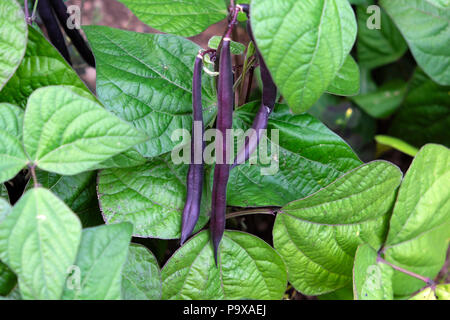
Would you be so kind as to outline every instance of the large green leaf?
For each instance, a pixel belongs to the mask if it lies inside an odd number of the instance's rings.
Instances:
[[[14,0],[3,0],[0,4],[0,91],[13,75],[20,64],[24,56],[27,44],[27,36],[28,34],[24,14],[20,5]]]
[[[63,176],[53,173],[47,172],[40,170],[36,170],[36,176],[39,184],[48,189],[57,196],[78,215],[84,227],[87,227],[99,224],[103,222],[98,204],[96,189],[96,173],[91,171],[72,176]],[[31,183],[29,183],[27,187],[32,188]]]
[[[308,195],[327,185],[349,170],[361,165],[361,162],[348,145],[340,138],[319,121],[307,114],[297,115],[292,115],[286,105],[277,105],[268,122],[269,138],[271,137],[270,130],[279,129],[279,154],[271,154],[274,164],[280,168],[272,175],[262,175],[260,170],[268,166],[261,164],[252,165],[248,164],[240,165],[231,171],[228,188],[227,201],[229,205],[246,207],[247,206],[256,206],[275,205],[282,206],[289,202]],[[260,106],[258,102],[254,102],[241,107],[235,112],[234,127],[246,130],[251,127],[255,112]]]
[[[384,84],[375,91],[352,97],[353,101],[366,112],[373,117],[378,118],[384,118],[389,116],[399,108],[405,98],[407,86],[405,82],[398,80],[394,80]]]
[[[0,296],[7,296],[17,283],[17,279],[15,274],[4,264],[0,260]],[[9,203],[4,199],[0,198],[0,225],[2,222],[11,211],[11,207]]]
[[[74,273],[68,276],[67,283],[71,285],[65,287],[62,299],[67,300],[71,299],[80,300],[116,300],[121,299],[121,292],[122,270],[126,260],[132,231],[132,225],[127,223],[122,224],[108,225],[85,229],[84,228],[80,245],[75,264],[78,270],[74,269]]]
[[[418,153],[407,173],[400,189],[391,219],[389,232],[384,251],[386,258],[389,262],[426,277],[435,277],[444,263],[450,237],[450,150],[442,146],[436,145],[426,145]],[[424,285],[420,280],[414,279],[407,275],[396,272],[394,276],[394,289],[396,295],[405,295],[410,294]]]
[[[146,132],[149,138],[144,144],[137,146],[137,150],[147,157],[153,157],[171,151],[177,143],[171,140],[171,136],[176,129],[192,130],[192,82],[194,61],[200,47],[189,40],[177,36],[156,34],[144,34],[97,26],[84,27],[95,55],[97,67],[97,93],[99,98],[109,110],[138,128]],[[209,123],[214,115],[216,102],[215,91],[211,77],[203,77],[203,101],[205,121]]]
[[[224,0],[184,0],[178,1],[156,0],[119,0],[133,12],[141,21],[154,28],[167,33],[172,33],[186,37],[195,35],[202,32],[211,25],[225,18],[227,14],[226,6]]]
[[[381,0],[380,4],[388,13],[400,30],[407,42],[411,51],[417,62],[433,80],[442,85],[450,85],[450,53],[448,49],[448,44],[450,41],[450,7],[440,7],[429,1],[417,0],[399,0],[395,1],[387,0]]]
[[[417,70],[414,75],[409,85],[409,89],[403,105],[398,111],[394,119],[389,133],[415,146],[420,147],[427,143],[441,143],[450,146],[450,116],[450,96],[448,93],[450,90],[450,86],[443,87],[438,85],[427,77],[421,70]]]
[[[306,0],[302,1],[292,0],[253,0],[251,4],[252,12],[252,26],[257,44],[270,70],[275,82],[292,110],[296,113],[301,113],[305,111],[315,103],[329,86],[346,59],[355,41],[357,29],[355,15],[347,0]]]
[[[22,134],[23,110],[16,106],[6,103],[0,103],[0,183],[13,178],[28,162],[28,160],[23,148],[21,140]]]
[[[104,219],[108,223],[115,223],[125,221],[133,223],[134,227],[133,235],[139,237],[147,237],[167,239],[180,238],[182,214],[186,198],[186,177],[189,165],[174,165],[168,155],[163,157],[155,158],[146,164],[138,167],[119,169],[112,169],[104,170],[99,173],[98,188],[98,195]],[[201,208],[201,213],[196,230],[204,226],[207,221],[210,208],[210,189],[207,178],[205,180]]]
[[[37,89],[29,98],[24,119],[24,143],[26,151],[34,164],[45,170],[66,175],[73,175],[86,171],[95,165],[117,154],[146,139],[145,135],[138,131],[128,124],[105,110],[102,106],[92,100],[80,95],[76,92],[62,86],[54,86]]]
[[[336,76],[330,85],[327,89],[327,92],[337,95],[346,96],[350,96],[359,94],[360,84],[360,75],[359,68],[357,64],[351,55],[348,55],[343,65],[338,72]]]
[[[21,294],[24,299],[59,299],[63,290],[67,270],[74,263],[81,235],[81,225],[75,214],[60,200],[47,189],[35,188],[25,193],[15,205],[12,211],[0,225],[0,259],[7,264],[18,276]]]
[[[377,261],[378,252],[366,244],[364,244],[359,246],[356,252],[353,273],[353,282],[354,300],[393,300],[393,292],[392,283],[393,269],[386,264]]]
[[[21,63],[15,74],[0,93],[0,101],[13,103],[25,108],[28,98],[35,89],[42,87],[52,85],[70,85],[81,89],[87,93],[91,94],[89,90],[74,71],[54,47],[48,42],[44,36],[32,27],[29,27],[28,43],[24,58]]]
[[[276,219],[273,232],[274,246],[287,264],[290,283],[298,290],[308,295],[314,295],[326,293],[346,286],[351,284],[354,255],[359,244],[367,243],[376,249],[380,247],[385,237],[388,217],[396,194],[396,189],[400,183],[402,175],[399,169],[390,163],[382,161],[376,161],[364,165],[348,173],[326,187],[306,198],[292,202],[282,208]]]
[[[374,68],[388,64],[397,60],[407,51],[407,45],[399,31],[388,15],[382,10],[380,12],[381,16],[380,29],[368,29],[368,20],[374,13],[367,13],[367,5],[364,6],[358,6],[357,11],[358,28],[357,47],[357,52],[358,62],[365,67],[370,68]]]
[[[287,283],[287,277],[284,263],[280,257],[267,243],[252,235],[234,231],[226,231],[220,245],[218,260],[218,266],[215,265],[213,250],[208,231],[203,231],[190,240],[174,254],[164,267],[162,271],[163,289],[163,299],[191,299],[195,300],[222,299],[282,299]]]
[[[161,279],[161,274],[158,263],[155,257],[146,247],[132,243],[129,248],[128,255],[122,274],[122,298],[125,300],[157,300],[161,299],[162,290]]]

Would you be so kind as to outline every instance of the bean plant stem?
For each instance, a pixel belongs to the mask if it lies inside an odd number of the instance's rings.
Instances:
[[[405,269],[395,265],[378,256],[377,261],[388,265],[392,267],[394,269],[398,271],[406,274],[417,279],[421,280],[426,283],[426,284],[431,286],[434,285],[434,281],[431,279],[427,277],[422,276],[413,272],[409,271]]]
[[[252,209],[239,211],[229,213],[226,215],[226,219],[229,219],[247,215],[262,214],[271,215],[275,216],[277,212],[277,209],[267,208],[254,208],[256,209]]]
[[[40,187],[40,185],[37,179],[36,172],[35,170],[36,166],[34,165],[30,165],[29,167],[33,181],[34,186],[35,188]]]

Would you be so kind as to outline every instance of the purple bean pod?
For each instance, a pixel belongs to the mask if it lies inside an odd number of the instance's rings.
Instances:
[[[226,139],[226,130],[232,128],[232,117],[234,105],[233,80],[230,47],[230,37],[225,37],[223,43],[222,49],[221,49],[218,85],[218,103],[217,130],[222,134],[223,140],[222,146],[216,146],[216,152],[222,154],[222,163],[216,163],[214,173],[214,180],[212,194],[211,217],[210,226],[214,249],[214,255],[217,266],[217,260],[218,248],[224,232],[225,226],[227,181],[229,177],[230,165],[228,162],[228,151]]]
[[[46,29],[51,42],[70,65],[72,64],[68,50],[66,45],[65,40],[58,23],[53,13],[52,9],[50,5],[49,0],[39,0],[38,5],[38,11],[44,25]]]
[[[255,38],[254,38],[250,23],[249,6],[247,5],[241,5],[244,12],[248,15],[247,29],[250,39],[254,43],[257,57],[259,61],[261,77],[263,85],[262,102],[260,107],[254,119],[252,126],[253,131],[245,140],[244,146],[239,150],[231,169],[248,160],[251,155],[256,149],[258,146],[263,130],[267,128],[269,116],[273,110],[275,105],[277,94],[277,88],[262,56],[256,44]]]
[[[91,50],[87,45],[80,33],[78,29],[74,28],[68,28],[67,23],[70,16],[67,12],[67,8],[63,0],[50,0],[50,3],[59,21],[65,32],[70,38],[73,44],[82,57],[86,62],[89,66],[95,67],[95,59],[93,54]]]
[[[204,169],[203,153],[204,147],[203,137],[204,129],[202,110],[202,78],[203,56],[199,53],[196,58],[195,61],[192,86],[193,88],[192,95],[193,117],[191,147],[191,163],[189,167],[187,178],[187,196],[182,218],[181,245],[185,242],[188,237],[192,234],[199,217],[201,205],[201,200],[203,187]],[[199,152],[198,147],[198,139],[194,138],[201,138],[201,159],[197,163],[195,154]],[[201,123],[201,128],[200,137],[196,137],[195,133],[195,123]]]

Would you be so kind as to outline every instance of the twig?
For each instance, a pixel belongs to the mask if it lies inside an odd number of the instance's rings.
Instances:
[[[262,214],[270,215],[275,216],[276,214],[278,209],[272,208],[253,208],[255,209],[251,209],[233,212],[229,213],[226,215],[226,219],[229,219],[247,215]]]
[[[386,264],[390,266],[394,269],[398,271],[403,273],[420,280],[426,283],[427,285],[432,286],[435,284],[433,280],[427,277],[422,276],[413,272],[409,271],[405,269],[395,265],[378,256],[377,258],[377,262],[380,262]]]

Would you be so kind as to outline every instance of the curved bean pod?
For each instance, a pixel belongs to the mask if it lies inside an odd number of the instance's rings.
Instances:
[[[201,201],[203,185],[204,170],[203,153],[204,146],[203,139],[204,128],[202,112],[202,84],[201,77],[202,79],[203,56],[199,53],[195,61],[193,79],[192,85],[193,89],[192,95],[193,117],[193,121],[192,130],[193,136],[191,140],[191,163],[189,167],[187,178],[187,197],[182,217],[181,245],[183,244],[193,231],[198,220],[200,212]],[[195,132],[195,123],[201,122],[201,134],[200,139],[202,139],[202,155],[200,163],[196,163],[195,158],[196,149]]]

